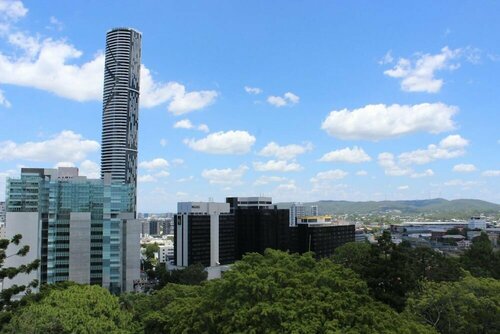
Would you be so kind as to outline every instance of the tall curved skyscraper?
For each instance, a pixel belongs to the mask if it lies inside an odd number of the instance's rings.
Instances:
[[[108,172],[111,176],[111,181],[125,183],[133,185],[134,197],[134,211],[135,213],[137,174],[138,124],[139,108],[141,52],[141,34],[130,28],[116,28],[108,31],[106,38],[105,70],[104,79],[102,130],[101,173],[102,178]]]

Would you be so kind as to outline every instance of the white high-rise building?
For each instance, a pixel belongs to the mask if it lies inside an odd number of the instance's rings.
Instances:
[[[311,216],[319,216],[319,207],[316,205],[312,205],[311,208]]]
[[[306,215],[305,210],[305,206],[301,203],[293,203],[291,207],[290,208],[289,225],[292,226],[296,226],[297,222],[297,219]]]

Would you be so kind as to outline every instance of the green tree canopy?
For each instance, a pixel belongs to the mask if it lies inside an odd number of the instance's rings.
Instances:
[[[184,286],[169,284],[163,289],[152,295],[149,312],[139,306],[145,320],[145,333],[339,333],[433,333],[432,329],[404,318],[385,305],[375,301],[369,296],[366,284],[352,271],[325,259],[320,261],[315,260],[311,254],[291,255],[280,251],[266,250],[264,255],[254,253],[248,254],[220,279],[207,282],[199,286]]]
[[[117,297],[113,296],[106,290],[98,286],[82,285],[74,285],[64,289],[54,289],[46,296],[39,301],[33,302],[15,312],[9,324],[4,327],[2,333],[14,333],[18,334],[31,333],[59,334],[72,333],[86,334],[99,333],[134,333],[131,314],[121,310]]]
[[[445,334],[500,333],[500,281],[489,278],[478,278],[467,276],[458,282],[424,282],[421,290],[414,293],[408,300],[407,307],[405,313],[409,317],[413,317],[424,324],[428,324],[434,327],[441,333]]]
[[[468,270],[473,275],[479,277],[492,277],[500,280],[500,253],[494,253],[491,242],[486,233],[483,232],[479,237],[474,238],[471,248],[462,255],[460,259],[464,269]]]

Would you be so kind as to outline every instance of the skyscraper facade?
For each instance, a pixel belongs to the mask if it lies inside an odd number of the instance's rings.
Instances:
[[[140,84],[141,49],[141,33],[129,28],[116,28],[108,31],[106,38],[106,45],[103,100],[101,168],[102,178],[108,172],[111,176],[111,181],[131,184],[134,190],[133,208],[135,213],[136,199],[135,191],[137,182],[138,128]]]
[[[22,168],[20,178],[12,178],[7,180],[7,235],[11,237],[17,234],[23,234],[23,245],[30,245],[30,251],[26,257],[15,257],[7,259],[6,266],[18,266],[40,258],[40,268],[27,275],[19,275],[13,280],[5,280],[5,286],[25,284],[35,278],[41,283],[54,283],[69,280],[84,284],[98,284],[114,292],[132,290],[134,280],[139,279],[139,240],[140,226],[133,217],[132,204],[132,185],[124,183],[112,183],[109,178],[101,179],[90,179],[78,175],[78,168],[62,168],[56,169],[30,168]]]

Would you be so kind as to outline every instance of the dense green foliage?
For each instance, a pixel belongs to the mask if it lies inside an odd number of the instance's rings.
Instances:
[[[496,279],[500,279],[500,252],[494,252],[490,241],[487,235],[483,232],[480,236],[474,239],[471,248],[468,250],[461,256],[460,261],[464,269],[468,270],[472,275],[480,277],[492,277]]]
[[[166,284],[170,283],[190,285],[198,285],[207,279],[208,274],[205,270],[204,266],[198,263],[199,264],[194,264],[182,269],[167,271],[164,265],[160,264],[156,269],[156,277],[158,280],[157,290],[163,288]]]
[[[17,233],[11,240],[5,239],[0,239],[0,279],[2,286],[2,290],[0,294],[0,309],[6,307],[8,308],[11,304],[11,297],[23,291],[28,291],[38,285],[38,281],[34,280],[27,285],[23,285],[19,286],[15,285],[9,288],[3,288],[3,282],[5,278],[11,279],[20,274],[28,274],[32,271],[37,269],[39,265],[39,260],[36,260],[30,263],[22,265],[18,267],[4,267],[3,265],[5,260],[10,257],[15,256],[25,257],[31,248],[27,245],[18,248],[17,252],[8,255],[8,249],[9,245],[19,246],[22,239],[21,235]]]
[[[464,273],[457,262],[436,252],[429,248],[412,248],[406,242],[396,246],[392,241],[389,232],[384,232],[375,245],[360,243],[349,243],[337,248],[332,258],[334,262],[350,268],[359,274],[361,278],[367,282],[371,295],[378,300],[388,304],[399,311],[403,310],[409,293],[418,288],[420,281],[424,280],[437,281],[455,281],[461,278]]]
[[[231,270],[225,273],[223,279],[210,281],[200,286],[186,286],[171,284],[151,296],[148,303],[147,298],[137,297],[134,304],[137,319],[144,319],[144,333],[355,333],[432,333],[431,329],[404,318],[385,305],[375,301],[369,296],[366,284],[352,271],[325,259],[320,261],[315,260],[311,254],[293,255],[268,249],[264,255],[252,253],[245,256],[243,260],[236,263]]]
[[[50,289],[47,295],[37,301],[30,302],[23,308],[14,313],[9,324],[4,327],[2,333],[51,333],[57,334],[74,333],[129,333],[133,332],[132,316],[128,313],[121,310],[117,297],[113,296],[106,290],[97,286],[73,285],[63,289]]]
[[[405,314],[416,319],[422,323],[431,325],[443,334],[500,333],[500,281],[492,279],[478,278],[468,276],[457,282],[424,282],[421,289],[413,294],[409,299]]]
[[[406,242],[395,246],[389,233],[384,232],[376,244],[350,243],[337,248],[331,259],[316,260],[312,254],[289,254],[281,251],[267,250],[264,255],[249,253],[218,280],[206,281],[207,274],[201,265],[194,265],[179,271],[167,272],[157,265],[152,272],[160,282],[158,289],[145,293],[129,293],[116,297],[98,286],[82,286],[69,282],[42,286],[39,294],[30,294],[3,310],[2,333],[275,333],[500,333],[500,281],[493,279],[498,275],[497,256],[485,234],[475,239],[472,248],[458,259],[447,257],[428,248],[412,248]]]

